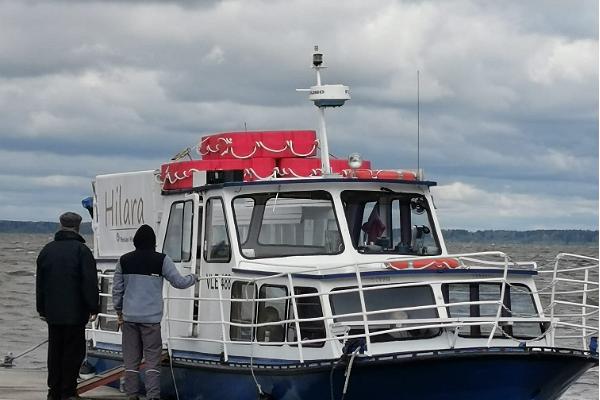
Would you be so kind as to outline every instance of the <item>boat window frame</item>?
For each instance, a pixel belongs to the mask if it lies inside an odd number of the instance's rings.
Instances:
[[[278,322],[276,321],[267,321],[259,322],[260,318],[261,304],[263,305],[262,309],[264,310],[267,306],[265,305],[270,298],[271,297],[261,297],[262,291],[268,287],[274,288],[278,288],[284,289],[285,295],[280,297],[288,297],[289,295],[287,285],[281,285],[269,283],[263,283],[258,289],[257,297],[255,299],[256,305],[255,320],[255,324],[270,322]],[[273,325],[262,327],[256,327],[254,331],[254,341],[260,345],[279,346],[283,346],[283,344],[287,342],[287,324],[285,323],[280,323],[282,331],[282,339],[280,343],[275,341],[271,342],[263,340],[259,340],[259,329],[276,328],[278,325]],[[290,303],[290,299],[286,298],[284,306],[283,316],[279,315],[279,321],[284,321],[288,314],[288,310]],[[281,299],[276,301],[282,301]],[[278,343],[280,344],[273,344]]]
[[[544,334],[548,328],[545,323],[532,321],[533,322],[520,321],[522,322],[514,322],[513,325],[508,325],[506,329],[511,336],[517,339],[529,340]],[[492,285],[502,287],[502,283],[498,282],[466,282],[457,281],[452,283],[447,282],[440,285],[440,289],[444,300],[444,304],[448,304],[449,300],[449,285],[468,285],[470,294],[468,302],[479,301],[479,285]],[[505,285],[504,304],[509,310],[503,308],[501,318],[512,318],[512,297],[511,290],[512,286],[524,288],[529,295],[533,307],[537,316],[540,317],[540,312],[535,301],[531,287],[523,283],[511,283]],[[514,324],[537,324],[539,325],[540,333],[536,336],[529,336],[517,335],[513,333]],[[480,339],[489,337],[489,333],[481,333],[481,325],[473,325],[469,327],[469,334],[459,330],[458,335],[462,338]],[[469,318],[481,316],[481,305],[476,304],[469,306]],[[452,319],[451,308],[453,307],[444,306],[448,317]],[[502,331],[497,330],[493,338],[504,338]],[[473,286],[477,286],[477,293],[476,300],[473,300]],[[490,318],[495,318],[495,316],[490,316]]]
[[[248,323],[248,327],[230,325],[229,333],[229,337],[231,341],[247,343],[251,343],[255,341],[254,323],[257,317],[257,308],[258,304],[257,300],[258,292],[258,285],[254,282],[240,280],[232,281],[231,292],[231,299],[235,299],[246,300],[252,304],[252,313],[249,319],[238,322],[243,324]],[[234,297],[234,289],[237,287],[237,283],[243,286],[253,286],[253,297],[251,298]],[[232,333],[235,329],[239,330],[239,334],[242,330],[246,329],[250,330],[250,340],[242,340],[240,335],[237,335],[234,340]],[[241,317],[241,306],[245,302],[237,302],[231,302],[229,317],[231,323],[234,319],[232,318],[235,306],[240,305],[240,319]],[[245,287],[241,290],[244,291]]]
[[[236,196],[231,199],[231,209],[233,214],[234,224],[234,228],[237,240],[239,252],[243,258],[252,260],[288,257],[309,256],[329,256],[342,254],[346,249],[344,237],[341,227],[341,222],[339,218],[334,197],[330,191],[320,189],[314,190],[303,190],[283,191],[271,191],[243,194]],[[247,254],[242,247],[250,239],[250,233],[242,244],[237,225],[237,218],[234,201],[241,198],[249,198],[253,200],[254,204],[252,214],[257,203],[253,196],[270,196],[266,198],[264,207],[266,208],[266,202],[272,198],[276,198],[282,195],[287,195],[297,193],[310,193],[312,192],[322,192],[327,196],[330,203],[337,229],[340,245],[336,252],[328,253],[312,253],[290,254],[282,254],[259,256],[252,257]],[[279,247],[283,246],[300,248],[305,247],[316,247],[314,246],[304,246],[300,245],[296,246],[276,244],[263,244],[259,242],[260,234],[262,230],[264,217],[264,210],[263,217],[256,236],[256,244],[266,248],[273,247]]]
[[[307,299],[316,298],[321,312],[319,318],[323,318],[325,314],[324,313],[323,303],[318,288],[311,286],[293,286],[294,295],[298,295],[315,294],[315,296],[308,296],[300,298],[302,299]],[[302,319],[299,314],[296,318],[293,317],[294,311],[290,299],[286,318],[295,322],[286,323],[286,342],[297,341],[303,342],[303,338],[292,340],[289,339],[289,335],[291,328],[296,335],[296,329],[295,320],[301,320]],[[302,324],[319,323],[321,324],[319,337],[310,338],[307,340],[320,339],[327,339],[327,334],[325,320],[321,320],[319,321],[298,321],[300,329],[300,335],[302,335]],[[322,348],[325,344],[325,340],[318,342],[302,343],[302,347]],[[298,302],[299,298],[296,298],[296,306],[299,312],[301,306]],[[297,290],[307,290],[311,290],[308,292],[300,293],[296,293]],[[298,345],[294,343],[287,343],[292,347],[297,347]],[[316,317],[307,317],[311,319]]]
[[[432,204],[425,193],[410,191],[412,192],[378,191],[370,189],[348,189],[340,192],[339,197],[342,204],[346,224],[353,248],[362,254],[406,255],[419,256],[436,256],[442,254],[442,249],[437,227],[434,220],[432,210]],[[392,251],[364,252],[360,252],[360,235],[361,229],[358,230],[358,237],[355,245],[354,232],[355,228],[350,225],[347,212],[347,206],[348,202],[344,198],[345,194],[352,193],[361,193],[359,192],[371,193],[379,195],[377,200],[375,200],[378,205],[380,196],[386,196],[389,198],[390,218],[391,218],[393,207],[393,202],[403,200],[402,197],[422,197],[425,201],[427,216],[432,238],[436,245],[438,251],[434,254],[427,254],[423,255],[412,253],[401,253],[397,251]],[[363,218],[364,216],[364,209],[366,204],[374,200],[363,202]],[[389,229],[386,222],[386,228],[393,232],[393,221]],[[393,236],[389,239],[393,244]]]
[[[194,236],[193,227],[194,219],[196,215],[194,208],[194,202],[190,199],[185,199],[183,200],[179,200],[172,202],[169,208],[169,215],[165,229],[165,233],[162,245],[162,252],[170,257],[174,263],[181,263],[190,262],[192,259],[192,252],[193,234]],[[170,224],[173,216],[173,208],[179,204],[183,204],[183,208],[181,214],[181,227],[179,245],[180,257],[176,258],[166,252],[166,245],[168,241]],[[183,259],[184,251],[183,252],[184,247],[186,211],[187,206],[191,204],[191,216],[189,220],[191,222],[191,226],[189,234],[189,242],[187,247],[189,248],[187,255],[187,259]]]
[[[438,327],[436,333],[428,336],[411,337],[391,338],[391,340],[380,340],[386,337],[390,336],[390,334],[378,335],[370,335],[371,343],[384,343],[400,341],[427,340],[441,336],[444,330]],[[419,288],[428,288],[432,303],[427,305],[435,306],[430,308],[435,314],[435,319],[440,319],[439,306],[435,295],[435,291],[432,284],[425,284],[421,285],[418,285],[406,287],[393,287],[390,289]],[[357,289],[354,293],[359,296],[359,286],[345,286],[332,288],[328,295],[331,312],[332,321],[336,322],[335,319],[335,306],[332,300],[331,295],[340,290]],[[363,288],[376,287],[382,287],[381,290],[385,290],[385,286],[394,285],[393,282],[389,284],[381,285],[376,284],[372,285],[363,285]],[[369,326],[369,332],[374,333],[378,331],[373,329],[367,319],[367,323]],[[356,334],[351,331],[361,331],[361,329],[350,329],[349,334]],[[339,321],[342,325],[345,321]],[[437,328],[428,328],[428,329],[433,330]],[[363,335],[367,333],[362,331]],[[364,309],[368,312],[371,310]],[[365,302],[365,308],[367,305],[365,300]],[[401,307],[393,307],[397,309]]]
[[[121,329],[116,320],[117,319],[105,317],[100,315],[97,320],[97,329],[102,331],[119,332]],[[100,296],[100,314],[107,314],[115,312],[113,303],[108,296]],[[105,277],[100,277],[99,281],[100,289],[100,293],[112,294],[113,284],[113,278]],[[115,269],[110,269],[103,271],[103,274],[112,274],[114,278]]]
[[[223,263],[225,264],[231,262],[232,255],[231,236],[229,230],[227,216],[227,212],[224,201],[222,196],[212,196],[207,198],[203,209],[205,221],[204,226],[204,240],[206,241],[203,245],[203,258],[205,262],[210,263]],[[228,255],[227,259],[217,259],[213,260],[208,258],[209,242],[208,244],[209,233],[208,224],[212,222],[212,211],[209,206],[212,200],[216,200],[220,201],[223,213],[223,217],[226,234],[228,245]]]

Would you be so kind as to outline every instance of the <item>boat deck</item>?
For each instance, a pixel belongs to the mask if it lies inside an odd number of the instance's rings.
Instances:
[[[14,369],[0,369],[0,400],[34,400],[45,399],[47,395],[47,384],[46,386],[47,371],[36,369],[28,369],[16,368]],[[100,387],[82,395],[82,399],[122,400],[120,399],[126,399],[126,395],[111,387]]]

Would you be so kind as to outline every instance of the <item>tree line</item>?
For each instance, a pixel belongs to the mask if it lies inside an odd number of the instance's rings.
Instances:
[[[534,230],[523,231],[503,230],[485,230],[471,231],[460,229],[451,229],[447,230],[442,230],[446,242],[489,243],[501,244],[510,243],[531,244],[535,243],[546,244],[565,244],[598,243],[599,238],[599,234],[598,230]]]
[[[55,233],[59,228],[59,223],[40,221],[18,221],[0,220],[0,233],[22,233],[33,234],[37,233],[44,234]],[[90,222],[82,222],[80,229],[81,234],[92,234],[91,224]]]
[[[529,244],[533,243],[548,244],[565,244],[598,243],[599,238],[599,234],[598,230],[534,230],[523,231],[503,230],[484,230],[470,231],[462,229],[447,229],[442,231],[446,242],[483,243],[514,243]],[[49,234],[57,231],[59,227],[59,223],[48,222],[16,221],[0,220],[0,233],[36,233]],[[92,234],[91,222],[84,222],[81,226],[81,234]]]

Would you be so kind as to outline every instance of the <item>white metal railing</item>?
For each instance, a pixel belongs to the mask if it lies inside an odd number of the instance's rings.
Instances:
[[[556,256],[552,268],[538,271],[542,275],[551,275],[551,280],[544,291],[539,293],[543,301],[548,303],[546,307],[549,311],[551,319],[556,320],[550,336],[552,346],[556,346],[557,341],[569,345],[573,342],[569,339],[579,339],[582,349],[589,350],[590,338],[599,334],[598,317],[599,313],[598,300],[598,292],[599,288],[598,275],[599,262],[598,258],[566,253],[561,253]],[[558,296],[568,296],[564,301]]]
[[[470,269],[484,264],[486,269],[494,266],[499,276],[490,278],[442,279],[443,275],[436,275],[436,279],[424,279],[420,281],[374,284],[365,281],[365,272],[377,271],[372,261],[367,263],[319,268],[287,268],[288,272],[251,277],[225,275],[200,277],[200,281],[216,280],[218,297],[184,296],[171,296],[167,289],[165,321],[167,325],[169,349],[173,340],[186,340],[193,342],[217,343],[222,345],[224,360],[228,359],[232,345],[251,346],[252,355],[257,344],[262,346],[285,345],[296,346],[299,361],[303,362],[305,358],[305,347],[321,343],[338,342],[353,339],[364,339],[367,353],[371,354],[372,342],[377,336],[429,329],[444,331],[455,336],[448,347],[453,347],[461,328],[477,326],[490,328],[486,336],[488,348],[494,339],[507,339],[522,342],[537,342],[549,335],[554,346],[556,329],[581,329],[584,333],[575,336],[584,340],[582,348],[588,349],[585,339],[598,331],[585,323],[593,313],[598,313],[598,306],[591,312],[586,311],[595,306],[586,304],[590,290],[587,285],[599,283],[590,280],[590,268],[578,267],[567,271],[585,271],[584,280],[557,277],[560,270],[557,262],[554,269],[555,273],[552,283],[547,286],[553,291],[549,317],[544,317],[544,309],[533,315],[519,315],[507,308],[504,297],[508,286],[527,292],[536,297],[539,292],[515,286],[508,281],[508,268],[523,268],[525,264],[536,267],[534,263],[514,263],[503,252],[482,252],[425,258],[430,259],[443,259],[454,258],[459,260],[459,269]],[[365,293],[386,289],[445,284],[446,283],[495,283],[500,285],[499,295],[497,299],[451,302],[446,300],[418,306],[392,308],[380,310],[368,310],[365,300]],[[329,289],[297,295],[294,290],[294,280],[297,274],[324,273],[344,271],[347,277],[352,277],[352,283],[344,282],[344,286],[352,287],[336,290],[334,294],[357,293],[360,301],[360,311],[340,314],[326,314],[327,307],[322,307],[323,316],[298,319],[298,300],[304,298],[318,298],[324,302],[332,293]],[[564,282],[570,284],[580,283],[584,284],[583,295],[583,314],[576,312],[576,316],[583,319],[581,324],[558,320],[566,315],[555,314],[555,307],[569,302],[555,298],[557,282]],[[222,288],[223,280],[234,280],[259,287],[262,283],[276,283],[287,288],[288,294],[280,297],[257,298],[258,291],[254,292],[255,298],[230,298],[229,293],[226,297]],[[218,302],[219,320],[204,320],[172,317],[169,312],[170,300],[181,300],[205,302]],[[205,337],[171,336],[171,323],[181,323],[199,326],[206,325],[219,325],[220,337]],[[285,300],[289,305],[285,312],[292,315],[273,322],[257,322],[257,311],[259,303]],[[286,340],[287,333],[280,342],[259,342],[256,337],[257,329],[266,327],[283,327],[285,332],[292,328],[295,334],[295,340]],[[495,315],[480,317],[448,317],[448,311],[455,307],[483,306],[495,306]],[[252,321],[247,323],[232,322],[224,311],[236,303],[251,303],[253,307]],[[372,319],[381,314],[414,311],[420,310],[437,310],[438,318],[404,319]],[[515,338],[504,328],[527,322],[539,324],[541,333],[535,337]],[[323,337],[308,339],[302,337],[302,323],[323,321]],[[250,329],[250,340],[231,340],[229,336],[231,327]],[[99,316],[110,319],[117,316],[103,312]],[[97,321],[92,327],[92,334],[99,329]],[[415,257],[398,259],[404,261],[423,259]],[[243,261],[247,263],[264,266],[269,264]],[[499,257],[502,261],[490,261],[490,257]],[[104,278],[112,279],[112,274],[101,274]],[[104,293],[103,297],[111,297],[111,293]]]

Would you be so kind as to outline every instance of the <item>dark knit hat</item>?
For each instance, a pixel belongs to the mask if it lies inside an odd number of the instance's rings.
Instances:
[[[82,219],[82,218],[79,214],[72,212],[66,212],[59,216],[59,218],[60,224],[62,228],[65,228],[77,230],[79,229]]]
[[[154,232],[152,228],[148,225],[144,224],[137,230],[135,234],[133,239],[134,245],[137,249],[149,249],[154,250],[156,246],[156,237]]]

